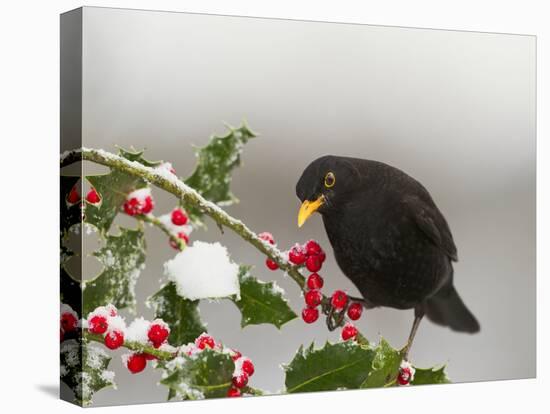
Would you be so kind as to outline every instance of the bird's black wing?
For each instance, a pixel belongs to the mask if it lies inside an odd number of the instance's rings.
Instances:
[[[407,196],[402,200],[407,207],[407,210],[422,233],[434,244],[440,249],[453,261],[458,261],[457,250],[450,229],[444,217],[435,205],[430,205],[416,196]]]

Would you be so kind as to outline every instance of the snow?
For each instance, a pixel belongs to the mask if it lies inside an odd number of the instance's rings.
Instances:
[[[109,316],[107,320],[108,324],[108,333],[111,332],[119,332],[125,334],[127,327],[126,329],[126,324],[124,319],[120,316]]]
[[[127,195],[127,200],[129,200],[135,198],[139,201],[144,203],[146,199],[146,198],[151,196],[151,190],[148,186],[144,188],[138,189],[131,192]]]
[[[195,241],[192,245],[180,252],[171,260],[167,261],[164,265],[164,274],[175,283],[177,292],[181,297],[192,300],[211,298],[221,298],[236,295],[240,300],[240,287],[238,277],[239,266],[230,261],[227,249],[219,243],[210,243]]]
[[[67,313],[73,315],[76,320],[79,320],[78,315],[72,308],[72,307],[66,304],[62,303],[60,307],[60,315],[62,315]]]
[[[149,340],[148,337],[148,333],[151,322],[141,317],[135,319],[131,323],[126,330],[126,334],[125,339],[129,341],[133,341],[138,342],[142,344],[147,344]]]

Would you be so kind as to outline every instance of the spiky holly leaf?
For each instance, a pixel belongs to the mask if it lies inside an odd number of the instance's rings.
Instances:
[[[101,202],[97,204],[92,204],[85,201],[85,221],[97,227],[103,234],[107,233],[117,215],[126,199],[127,194],[137,189],[146,187],[147,183],[139,177],[135,177],[120,170],[112,169],[108,174],[88,176],[86,178],[99,194]],[[119,155],[131,161],[135,161],[149,167],[157,166],[161,162],[154,162],[146,160],[143,156],[144,151],[130,151],[119,148]]]
[[[397,350],[391,347],[389,343],[385,339],[381,338],[379,344],[374,348],[375,356],[372,364],[372,368],[366,380],[361,384],[361,388],[368,388],[383,387],[393,383],[397,377],[402,359],[401,353]]]
[[[451,382],[447,376],[445,370],[445,366],[442,366],[438,368],[429,368],[425,369],[421,368],[415,368],[414,380],[410,383],[413,385],[444,384]]]
[[[240,295],[240,299],[232,298],[232,300],[242,313],[241,326],[253,325],[267,323],[272,324],[279,328],[287,322],[297,317],[297,316],[292,310],[283,296],[284,292],[277,286],[275,282],[262,282],[253,277],[250,273],[251,266],[241,265],[239,269]]]
[[[145,150],[138,151],[132,148],[128,150],[123,148],[119,147],[119,155],[131,161],[135,161],[140,163],[148,167],[156,167],[162,164],[162,161],[152,161],[148,160],[143,157]]]
[[[161,382],[172,390],[169,394],[170,398],[193,399],[217,398],[226,396],[227,392],[231,385],[233,371],[235,367],[234,363],[229,354],[210,349],[206,349],[201,352],[191,357],[184,355],[176,358],[172,361],[166,363],[164,367],[165,373]]]
[[[169,342],[174,345],[179,345],[191,342],[202,333],[206,332],[206,328],[203,324],[201,320],[198,308],[199,300],[192,301],[184,298],[177,294],[175,283],[170,282],[153,295],[147,301],[147,305],[153,308],[155,314],[155,318],[162,318],[170,327],[170,331]]]
[[[340,389],[355,389],[360,387],[367,378],[372,369],[372,363],[376,353],[369,347],[359,345],[352,341],[347,341],[333,344],[327,342],[321,349],[314,349],[314,344],[305,350],[301,347],[290,364],[284,367],[286,391],[290,393],[333,390]]]
[[[86,405],[90,405],[94,394],[100,390],[107,387],[115,386],[114,379],[114,372],[107,370],[111,357],[102,349],[94,345],[88,344],[81,346],[79,341],[73,339],[62,342],[61,346],[61,363],[60,367],[61,373],[61,380],[70,387],[74,394],[75,403]]]
[[[90,281],[83,282],[83,316],[87,314],[97,307],[110,303],[120,309],[135,306],[135,299],[134,286],[144,266],[146,245],[143,231],[139,229],[135,230],[120,228],[120,235],[105,235],[105,246],[93,254],[103,264],[104,269],[97,277]]]
[[[240,157],[244,146],[250,139],[256,136],[248,127],[245,123],[238,128],[228,127],[229,131],[224,137],[212,136],[208,144],[197,151],[197,165],[192,175],[185,180],[185,183],[192,187],[207,199],[222,206],[231,205],[237,201],[236,197],[230,192],[231,175],[233,170],[240,165],[241,161]],[[197,223],[201,223],[202,213],[195,207],[187,204],[186,208],[192,219]]]

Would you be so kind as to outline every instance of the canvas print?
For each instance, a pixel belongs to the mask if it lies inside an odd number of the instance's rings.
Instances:
[[[61,15],[61,175],[60,362],[61,398],[80,405],[92,406],[381,388],[398,393],[400,387],[534,377],[535,373],[535,40],[534,36],[85,7]]]

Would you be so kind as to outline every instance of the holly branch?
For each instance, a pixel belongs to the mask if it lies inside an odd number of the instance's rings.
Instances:
[[[173,359],[177,354],[177,349],[173,352],[157,349],[152,346],[148,345],[135,341],[131,341],[125,340],[121,346],[130,350],[140,353],[144,353],[155,357],[160,360],[164,360],[167,361]],[[86,330],[82,333],[85,340],[97,342],[103,344],[105,340],[103,335],[91,333]]]

